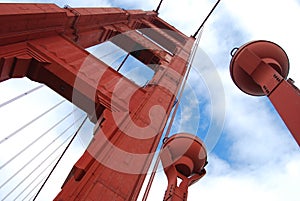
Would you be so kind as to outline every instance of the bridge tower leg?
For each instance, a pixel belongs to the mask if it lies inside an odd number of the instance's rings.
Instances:
[[[182,82],[186,69],[194,38],[186,36],[158,17],[156,12],[137,10],[125,10],[117,8],[60,8],[53,4],[0,4],[0,19],[1,23],[0,38],[0,82],[12,78],[27,77],[32,80],[43,83],[85,111],[95,124],[95,130],[94,137],[86,151],[74,166],[66,180],[55,200],[59,201],[80,200],[136,200],[143,183],[164,128]],[[155,74],[146,86],[140,87],[86,51],[85,48],[107,41],[109,40],[154,70]]]

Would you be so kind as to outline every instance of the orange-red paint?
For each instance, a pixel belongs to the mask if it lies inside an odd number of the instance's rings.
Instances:
[[[245,44],[235,54],[232,59],[230,67],[231,76],[236,85],[243,91],[251,95],[267,95],[270,100],[292,134],[299,146],[300,144],[300,91],[293,83],[290,79],[286,81],[289,69],[289,63],[288,58],[283,49],[276,44],[268,41],[256,41]]]
[[[59,201],[80,200],[136,200],[155,151],[161,138],[162,132],[172,108],[186,70],[188,58],[195,39],[186,36],[158,17],[156,12],[137,10],[125,10],[117,8],[60,8],[53,4],[6,4],[0,4],[0,82],[12,78],[27,77],[32,80],[43,83],[88,113],[92,121],[96,123],[94,138],[85,152],[74,166],[55,200]],[[156,73],[146,86],[139,87],[101,61],[89,54],[84,48],[98,44],[109,39],[145,64],[151,64]],[[140,32],[126,32],[142,28]],[[142,49],[135,51],[137,46]],[[151,40],[145,36],[150,36]]]
[[[186,201],[188,194],[188,187],[196,182],[200,179],[206,174],[206,170],[204,168],[207,163],[207,153],[204,145],[202,141],[196,136],[189,134],[185,133],[181,133],[172,136],[165,142],[164,147],[160,155],[162,163],[163,164],[165,173],[168,179],[168,185],[167,189],[165,193],[164,200],[173,201]],[[180,177],[181,182],[177,181]]]

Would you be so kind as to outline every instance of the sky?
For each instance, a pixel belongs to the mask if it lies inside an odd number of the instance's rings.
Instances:
[[[205,141],[210,137],[209,132],[220,132],[215,142],[207,141],[209,153],[208,157],[207,174],[204,178],[189,188],[188,201],[205,200],[213,201],[224,200],[248,200],[297,201],[300,176],[300,155],[298,146],[266,97],[252,97],[240,91],[231,80],[229,70],[230,52],[234,47],[238,47],[249,41],[261,39],[273,41],[281,46],[286,52],[289,57],[290,69],[289,77],[295,80],[295,85],[300,87],[300,58],[297,54],[300,43],[300,30],[297,25],[300,18],[300,2],[295,0],[280,1],[276,0],[246,0],[242,1],[234,0],[223,0],[208,21],[204,28],[195,61],[179,112],[176,120],[180,126],[174,126],[172,132],[186,131],[196,134]],[[1,139],[8,134],[16,130],[16,125],[23,125],[46,109],[63,100],[49,89],[43,87],[35,92],[7,106],[0,108],[0,121],[5,122],[1,128]],[[159,16],[186,34],[191,35],[195,32],[208,12],[215,2],[208,0],[188,0],[184,1],[174,0],[165,0],[159,12]],[[63,182],[71,166],[70,161],[76,161],[83,151],[82,140],[89,140],[82,136],[65,156],[69,159],[64,159],[47,185],[51,190],[41,192],[39,200],[51,200],[59,191],[60,185],[53,186],[53,183]],[[108,6],[121,7],[125,9],[133,9],[154,10],[158,4],[158,0],[152,1],[122,0],[124,1],[87,0],[83,2],[75,1],[52,1],[61,6],[67,4],[73,7],[84,6]],[[25,79],[20,79],[0,83],[0,104],[27,90],[40,85]],[[22,137],[18,136],[17,146],[8,140],[0,145],[1,153],[9,150],[10,155],[1,155],[1,165],[13,155],[26,147],[24,141],[32,133],[43,130],[34,125],[23,130]],[[148,200],[162,200],[167,183],[165,176],[160,168],[154,181]],[[75,108],[67,102],[63,102],[42,122],[37,123],[46,131],[50,122],[56,123],[60,114],[67,114]],[[7,166],[0,169],[1,178],[7,179],[19,169],[22,159],[17,159]],[[83,112],[76,110],[71,116],[65,119],[66,124],[76,121],[76,126],[80,124],[84,116]],[[13,181],[5,185],[0,182],[0,196],[1,200],[15,186]],[[55,134],[64,131],[63,127],[58,127],[48,139],[43,139],[45,143],[55,139]],[[91,133],[91,125],[86,125],[80,137],[86,133]],[[20,180],[31,171],[29,166],[27,172],[23,172],[16,180]],[[58,157],[54,155],[45,165],[49,164]],[[22,158],[27,158],[31,155],[24,152]],[[192,111],[198,112],[196,121]],[[44,178],[46,174],[42,174],[36,182]],[[219,121],[218,127],[220,131],[213,130]],[[76,129],[75,125],[69,132],[73,133]],[[16,197],[21,191],[11,193]],[[58,146],[61,141],[55,140]],[[33,2],[47,2],[45,1],[29,1]],[[27,2],[25,1],[10,1],[14,2]],[[66,134],[65,139],[70,135]]]

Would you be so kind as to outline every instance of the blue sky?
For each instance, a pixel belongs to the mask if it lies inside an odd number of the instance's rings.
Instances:
[[[224,118],[221,133],[215,145],[210,147],[207,170],[207,175],[201,180],[190,188],[188,201],[201,200],[268,200],[279,201],[283,200],[296,201],[298,197],[298,189],[300,178],[300,159],[299,148],[266,97],[251,97],[241,92],[233,83],[229,74],[230,51],[233,47],[237,47],[251,40],[264,39],[274,41],[284,48],[289,57],[291,66],[289,77],[295,80],[298,87],[300,86],[300,60],[298,52],[300,30],[297,25],[300,17],[300,8],[299,1],[289,0],[285,1],[233,0],[223,0],[206,25],[200,42],[201,51],[195,61],[195,65],[190,77],[173,131],[186,131],[193,132],[205,140],[209,126],[223,119],[223,113],[222,108],[224,107]],[[16,122],[19,126],[24,124],[44,110],[63,99],[44,87],[33,94],[5,108],[0,108],[0,114],[1,122],[6,122],[1,132],[1,137],[14,131]],[[160,12],[160,17],[164,19],[188,35],[192,35],[213,5],[214,1],[204,0],[189,0],[185,1],[173,0],[164,0]],[[154,10],[158,4],[159,0],[151,1],[124,0],[122,1],[88,0],[83,2],[75,1],[54,1],[60,6],[67,4],[74,7],[79,6],[113,6],[128,9],[135,9]],[[76,161],[82,152],[81,140],[87,140],[82,144],[87,144],[88,139],[81,137],[72,148],[60,166],[59,172],[49,182],[48,187],[54,188],[49,192],[42,192],[40,200],[54,196],[59,191],[60,185],[55,184],[63,181],[72,165],[68,161]],[[27,80],[20,80],[0,83],[1,96],[0,103],[38,85]],[[161,200],[166,186],[166,179],[160,170],[157,175],[148,200]],[[38,123],[46,128],[47,121],[55,122],[60,114],[73,110],[73,106],[64,102],[64,107],[58,108],[46,121]],[[0,170],[1,178],[8,178],[27,157],[24,154],[23,159],[16,160],[13,165]],[[11,149],[11,144],[0,145],[1,153],[10,149],[10,155],[17,153],[17,149]],[[12,189],[13,183],[0,188],[0,198]],[[73,117],[67,120],[66,124],[71,123],[84,114],[78,111]],[[220,80],[223,89],[213,90],[216,86],[212,77]],[[35,131],[34,126],[24,131],[23,137]],[[22,111],[23,114],[5,115],[13,111]],[[212,105],[212,101],[218,99],[218,97],[225,99]],[[7,161],[7,156],[1,154],[1,161]],[[91,133],[91,126],[86,126],[85,131]],[[31,104],[35,110],[22,106]],[[26,137],[20,139],[18,147],[22,147],[22,140]],[[60,133],[64,128],[57,128],[56,132]],[[218,111],[211,117],[214,108]],[[22,180],[24,173],[17,178]],[[48,2],[46,1],[26,1],[30,2]],[[217,70],[217,75],[211,71]],[[48,140],[54,140],[52,135]],[[22,0],[13,2],[27,2]],[[205,66],[211,67],[208,71]],[[203,62],[203,57],[208,59]],[[197,114],[199,118],[195,121]]]

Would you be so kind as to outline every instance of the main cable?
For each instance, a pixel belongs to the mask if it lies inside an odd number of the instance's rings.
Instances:
[[[191,55],[188,62],[187,67],[187,71],[183,81],[183,83],[180,89],[178,100],[173,111],[170,121],[168,125],[167,130],[165,134],[163,139],[167,139],[168,137],[173,123],[179,106],[183,93],[189,74],[192,67],[192,64],[195,57],[196,52],[198,48],[201,36],[199,36],[196,41],[193,48],[192,47]],[[163,147],[163,144],[160,149],[159,153],[157,157],[153,168],[147,185],[146,188],[142,201],[146,201],[148,197],[154,178],[160,161],[160,153]]]

